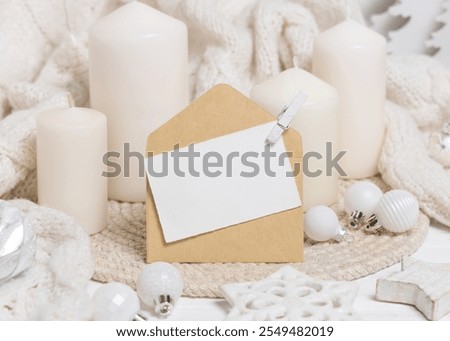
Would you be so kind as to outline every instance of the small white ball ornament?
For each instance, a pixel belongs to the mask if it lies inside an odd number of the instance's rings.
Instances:
[[[384,194],[376,208],[374,214],[369,219],[365,227],[368,232],[376,232],[382,228],[394,233],[402,233],[407,231],[414,227],[418,220],[419,214],[419,205],[416,197],[409,192],[404,190],[392,190]]]
[[[139,276],[137,283],[137,292],[142,301],[147,305],[154,308],[156,313],[162,316],[168,316],[172,311],[174,306],[181,295],[183,290],[183,281],[180,272],[171,264],[163,262],[156,262],[144,267]]]
[[[445,167],[450,167],[450,136],[441,137],[439,134],[434,134],[430,137],[428,150],[431,157]]]
[[[139,311],[140,307],[140,301],[135,291],[125,284],[114,282],[105,284],[98,288],[95,292],[92,299],[93,320],[98,321],[129,321],[133,320]]]
[[[340,225],[337,215],[330,207],[319,205],[309,209],[304,216],[304,230],[306,235],[312,240],[320,242],[327,241],[332,239],[340,242],[343,241],[352,241],[353,237],[346,233],[346,232]]]
[[[371,182],[367,181],[362,181],[354,184],[347,189],[344,195],[344,206],[347,213],[350,217],[350,226],[354,228],[359,228],[365,218],[370,217],[374,213],[379,201],[382,198],[383,194],[380,188]]]

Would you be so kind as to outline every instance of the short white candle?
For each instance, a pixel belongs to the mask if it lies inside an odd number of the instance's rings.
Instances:
[[[37,163],[38,185],[38,204],[60,210],[74,217],[77,222],[83,227],[88,234],[99,233],[106,225],[107,203],[107,178],[101,174],[105,169],[102,158],[107,151],[107,124],[105,115],[97,111],[84,108],[71,107],[66,109],[56,109],[44,112],[37,116]]]
[[[109,197],[115,200],[133,202],[142,202],[146,200],[146,188],[144,164],[134,155],[126,162],[124,154],[125,143],[129,145],[129,151],[145,155],[147,136],[188,105],[188,62],[187,29],[184,23],[137,1],[125,5],[103,18],[91,27],[89,35],[90,69],[90,92],[92,108],[105,113],[108,118],[108,150],[121,153],[119,158],[111,157],[110,161],[120,165],[122,171],[109,179]]]
[[[347,151],[347,155],[342,159],[342,165],[349,178],[364,178],[378,174],[378,161],[385,133],[385,116],[384,109],[386,94],[385,60],[386,54],[386,41],[384,37],[362,25],[352,20],[347,20],[317,35],[315,40],[313,58],[313,73],[335,87],[339,93],[340,107],[341,149]]]
[[[303,179],[303,206],[305,210],[316,205],[331,205],[336,201],[338,192],[338,177],[335,170],[327,176],[326,161],[326,143],[330,142],[334,153],[339,152],[338,137],[338,98],[336,90],[332,87],[308,72],[297,68],[287,70],[264,82],[255,86],[251,91],[250,98],[273,114],[278,115],[283,108],[289,103],[298,91],[302,91],[308,96],[306,101],[294,118],[291,127],[297,130],[302,135],[303,152],[305,156],[312,151],[321,155],[322,159],[318,159],[316,155],[308,159]],[[321,174],[314,176],[315,172],[321,172]]]

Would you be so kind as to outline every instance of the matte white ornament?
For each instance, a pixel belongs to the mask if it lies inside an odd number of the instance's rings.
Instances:
[[[140,307],[139,299],[135,291],[125,284],[114,282],[103,285],[96,290],[92,298],[93,320],[98,321],[129,321],[133,320],[139,311]]]
[[[252,320],[256,321],[279,320],[288,320],[292,321],[305,320],[360,320],[358,314],[353,310],[352,305],[358,290],[357,284],[353,282],[336,282],[316,280],[289,266],[285,266],[267,278],[257,282],[226,284],[221,287],[225,299],[233,306],[226,319],[231,320]]]
[[[32,227],[19,209],[5,201],[0,200],[0,285],[7,280],[16,276],[26,270],[33,264],[36,246],[35,234]]]
[[[304,233],[311,239],[318,242],[327,241],[333,239],[339,242],[342,241],[352,241],[352,237],[341,227],[339,220],[335,212],[330,207],[319,205],[311,208],[304,214]]]
[[[383,195],[375,211],[375,215],[380,225],[387,230],[394,233],[401,233],[410,230],[417,222],[419,215],[419,205],[416,197],[409,192],[404,190],[391,190]]]
[[[376,296],[377,300],[398,303],[408,304],[413,305],[424,314],[427,319],[432,320],[438,320],[450,312],[450,264],[429,263],[412,258],[405,258],[402,263],[402,271],[382,279],[378,279],[377,283]]]
[[[183,290],[183,281],[179,270],[169,263],[161,262],[156,262],[144,267],[138,278],[137,285],[137,292],[142,301],[147,305],[154,308],[156,313],[162,316],[168,316],[172,311],[174,306],[181,295]]]
[[[347,189],[344,195],[344,206],[347,213],[351,218],[350,225],[354,228],[359,227],[365,217],[370,217],[374,212],[383,194],[380,188],[373,183],[368,181],[362,181],[354,184]]]

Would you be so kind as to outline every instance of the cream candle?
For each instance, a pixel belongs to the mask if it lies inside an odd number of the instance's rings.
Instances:
[[[105,168],[102,161],[103,156],[107,151],[107,124],[105,115],[92,109],[71,107],[66,109],[56,109],[44,112],[37,116],[37,163],[38,185],[38,204],[60,210],[72,216],[85,230],[89,234],[100,232],[106,225],[107,201],[107,178],[101,175]]]
[[[109,181],[109,197],[116,200],[134,202],[146,201],[145,170],[143,160],[138,154],[145,156],[146,141],[149,134],[176,114],[188,104],[187,43],[187,29],[184,23],[168,16],[144,4],[135,1],[125,5],[103,18],[91,27],[89,37],[90,65],[90,85],[91,107],[107,114],[108,120],[108,148],[112,153],[109,162],[116,164],[112,169],[118,174],[111,174]]]
[[[386,54],[386,42],[384,37],[360,24],[351,20],[347,20],[317,35],[315,40],[313,58],[313,73],[335,87],[339,93],[340,105],[341,149],[347,151],[347,155],[342,159],[342,167],[350,178],[362,178],[372,176],[378,173],[378,161],[383,141],[385,130],[385,119],[384,108],[386,93],[385,58]]]
[[[339,150],[338,141],[338,98],[337,91],[332,87],[308,72],[297,68],[292,68],[281,73],[274,77],[254,87],[251,91],[250,98],[274,115],[278,115],[285,105],[287,105],[299,90],[303,92],[308,96],[305,103],[294,118],[291,127],[297,130],[302,136],[304,159],[303,196],[302,200],[305,211],[314,205],[331,205],[336,201],[338,192],[338,177],[335,171],[327,173],[327,154],[331,154],[331,150],[327,150],[327,141],[335,153]]]

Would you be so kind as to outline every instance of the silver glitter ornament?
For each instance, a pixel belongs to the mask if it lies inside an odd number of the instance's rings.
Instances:
[[[5,201],[0,200],[0,285],[10,279],[20,274],[27,269],[33,264],[36,247],[36,241],[34,232],[32,227],[24,215],[19,209]]]

